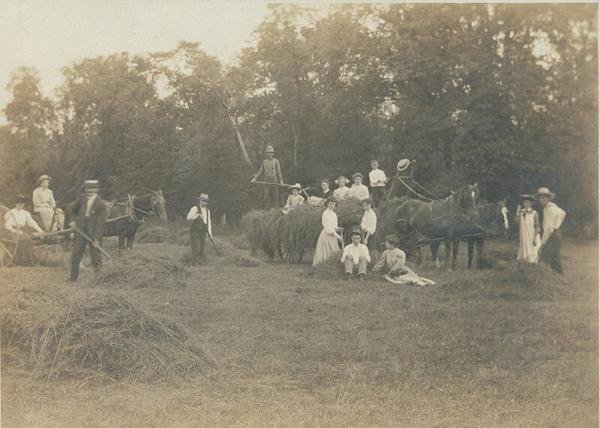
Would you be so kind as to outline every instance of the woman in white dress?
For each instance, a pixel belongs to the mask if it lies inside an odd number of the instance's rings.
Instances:
[[[39,214],[41,218],[43,228],[47,231],[62,229],[64,218],[62,211],[56,208],[56,202],[54,198],[53,193],[49,186],[51,179],[48,175],[43,175],[39,177],[38,182],[39,186],[33,191],[32,199],[33,205],[33,211]]]
[[[540,234],[539,213],[531,207],[535,199],[532,195],[520,195],[521,202],[517,209],[515,221],[519,226],[519,244],[517,260],[529,263],[537,263],[541,241]]]
[[[327,198],[327,206],[322,215],[322,224],[323,228],[318,239],[313,260],[313,266],[323,262],[335,255],[340,251],[340,245],[343,245],[343,238],[340,234],[341,229],[338,226],[338,220],[334,209],[337,203],[334,197]]]
[[[350,190],[350,188],[346,186],[347,180],[345,176],[341,175],[335,180],[335,183],[340,187],[336,188],[333,192],[333,195],[338,201],[343,200],[348,198],[348,194]]]

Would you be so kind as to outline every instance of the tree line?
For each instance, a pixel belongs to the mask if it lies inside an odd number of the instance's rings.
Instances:
[[[234,63],[224,64],[204,52],[198,43],[181,42],[174,50],[138,55],[123,53],[87,59],[63,67],[64,82],[52,99],[41,94],[39,74],[32,68],[16,69],[8,87],[13,97],[4,110],[6,125],[0,127],[0,202],[8,204],[19,191],[29,195],[40,173],[52,174],[55,193],[61,202],[74,199],[84,178],[101,179],[107,197],[162,188],[173,214],[186,211],[200,192],[210,194],[213,211],[235,220],[252,207],[260,206],[259,189],[248,182],[259,167],[265,146],[273,144],[281,161],[285,182],[316,186],[320,178],[369,170],[370,158],[377,158],[389,174],[400,158],[416,159],[415,179],[441,195],[464,183],[477,181],[486,199],[510,198],[546,185],[555,191],[573,223],[597,222],[597,180],[598,105],[596,4],[516,5],[507,4],[335,5],[326,10],[290,4],[270,5],[270,13],[255,32],[250,46],[240,51]]]

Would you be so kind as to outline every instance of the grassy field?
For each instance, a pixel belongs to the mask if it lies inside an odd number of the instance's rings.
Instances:
[[[564,248],[566,275],[562,278],[543,269],[523,271],[510,262],[479,272],[436,270],[430,263],[418,271],[439,284],[422,288],[394,286],[372,276],[367,282],[322,279],[308,275],[307,265],[268,264],[257,267],[226,267],[216,264],[194,268],[184,287],[121,290],[130,300],[138,302],[154,313],[179,322],[201,343],[217,365],[213,371],[177,382],[137,383],[84,383],[74,380],[45,382],[11,360],[2,360],[2,427],[248,426],[550,426],[597,427],[598,423],[598,243],[567,243]],[[66,287],[66,267],[0,269],[0,283],[33,283],[53,277],[57,287]],[[492,242],[488,253],[512,256],[516,250],[513,243]],[[133,251],[174,253],[175,246],[164,244],[141,244]],[[3,287],[2,299],[10,298]]]

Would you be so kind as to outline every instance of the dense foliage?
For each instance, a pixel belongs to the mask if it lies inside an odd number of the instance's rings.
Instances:
[[[204,53],[197,43],[181,43],[175,50],[142,56],[123,53],[84,60],[64,67],[65,81],[54,101],[41,95],[37,73],[31,69],[16,70],[9,87],[14,97],[4,111],[8,124],[0,129],[2,181],[0,185],[0,201],[10,201],[16,192],[30,193],[38,175],[47,172],[55,178],[53,185],[60,201],[73,199],[83,178],[94,177],[103,181],[108,198],[124,192],[162,188],[173,212],[184,212],[200,192],[210,193],[214,212],[235,219],[260,203],[260,189],[248,182],[258,168],[264,147],[272,143],[283,166],[284,180],[316,186],[318,178],[369,170],[369,158],[377,156],[390,174],[400,156],[417,160],[415,178],[440,193],[467,181],[478,181],[486,198],[514,197],[544,185],[556,190],[573,223],[595,222],[597,217],[597,166],[598,104],[596,5],[459,5],[337,5],[327,11],[287,4],[271,6],[271,15],[257,28],[253,45],[241,51],[235,64],[225,65]]]

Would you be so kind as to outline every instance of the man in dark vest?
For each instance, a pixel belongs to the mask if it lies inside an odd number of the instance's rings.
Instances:
[[[89,245],[90,254],[95,272],[97,273],[101,266],[102,262],[101,254],[98,248],[101,244],[107,215],[107,206],[105,201],[100,198],[99,194],[100,186],[98,180],[86,180],[84,184],[84,194],[69,207],[73,219],[68,226],[77,228],[74,237],[74,241],[71,260],[70,280],[74,282],[78,280],[80,263],[86,247]]]
[[[274,183],[270,185],[265,185],[264,190],[264,203],[265,209],[275,208],[279,206],[279,188],[276,184],[283,184],[283,181],[281,169],[279,161],[274,156],[274,151],[273,147],[268,145],[265,152],[266,158],[263,162],[259,170],[254,176],[251,181],[254,182],[262,175],[264,182]]]
[[[191,208],[187,216],[187,219],[190,224],[190,240],[192,252],[192,256],[193,264],[198,264],[206,261],[205,254],[205,245],[207,235],[212,236],[211,214],[208,208],[208,194],[201,194],[199,198],[199,203]]]

